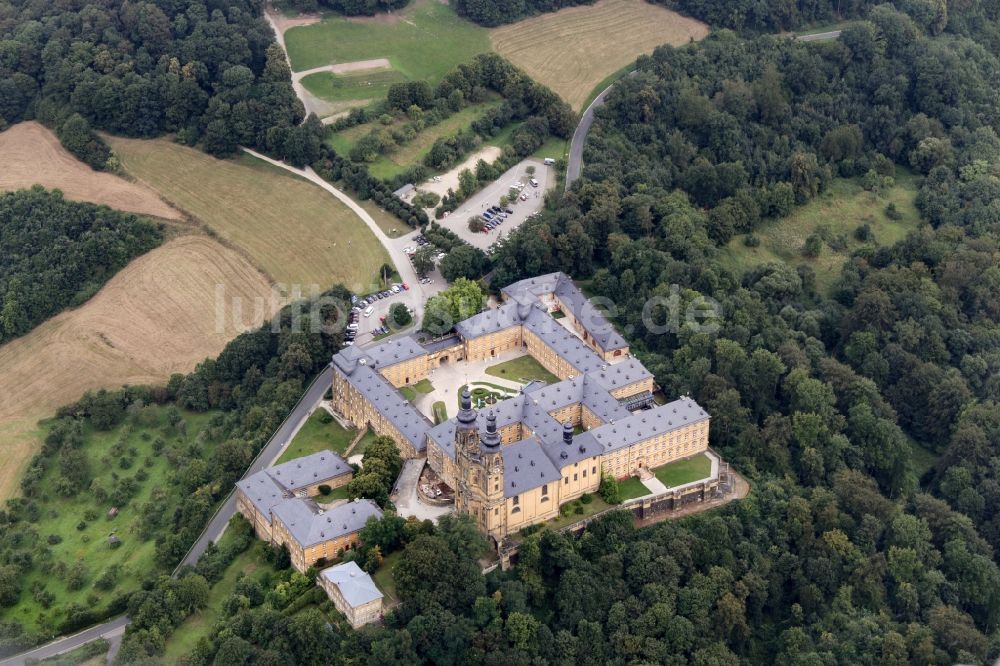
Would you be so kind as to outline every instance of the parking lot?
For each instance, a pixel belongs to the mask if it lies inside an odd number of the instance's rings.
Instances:
[[[389,294],[380,299],[376,297],[370,305],[372,309],[370,316],[364,316],[368,306],[361,305],[360,301],[368,295],[359,295],[359,301],[356,305],[360,310],[355,311],[356,315],[352,317],[352,323],[357,325],[353,342],[362,345],[372,342],[376,336],[384,334],[377,330],[384,324],[382,318],[387,317],[391,305],[402,302],[412,309],[412,285],[406,283],[407,289],[402,288],[402,283],[394,283],[400,285],[398,291],[393,292],[390,285]],[[436,269],[433,273],[427,276],[433,281],[423,285],[423,293],[428,297],[444,289],[447,285]],[[412,325],[404,330],[410,331],[414,330]],[[394,332],[390,325],[389,333]]]
[[[462,239],[472,245],[484,250],[519,226],[533,213],[541,209],[545,191],[554,184],[555,176],[554,167],[545,165],[541,160],[530,158],[519,163],[503,174],[503,176],[474,195],[448,216],[438,222],[456,233]],[[492,206],[497,206],[501,196],[506,195],[517,182],[523,185],[521,192],[526,200],[519,198],[508,206],[513,212],[505,216],[497,227],[484,233],[470,231],[468,223],[469,217],[480,216]],[[538,187],[532,187],[528,182],[533,177],[538,183]],[[528,174],[528,166],[534,166],[534,174]]]

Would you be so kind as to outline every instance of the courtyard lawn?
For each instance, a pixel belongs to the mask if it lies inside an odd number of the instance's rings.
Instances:
[[[674,462],[653,470],[656,477],[666,486],[670,488],[707,478],[711,472],[711,461],[705,454],[699,454],[691,458]]]
[[[330,490],[332,491],[325,495],[321,494],[316,496],[314,499],[319,504],[330,504],[339,500],[350,499],[346,484]]]
[[[447,411],[445,402],[441,401],[435,401],[432,407],[434,415],[435,423],[438,424],[442,423],[448,419]]]
[[[560,379],[544,368],[539,362],[529,355],[526,355],[506,361],[490,367],[484,371],[489,375],[523,383],[533,380],[539,380],[549,383],[557,383]]]
[[[281,463],[324,450],[333,450],[342,456],[357,432],[345,429],[322,408],[318,408],[309,417],[277,462]]]
[[[428,394],[434,391],[434,387],[429,380],[425,378],[410,386],[405,386],[400,388],[399,391],[407,401],[412,402],[417,398],[419,394]]]
[[[382,14],[373,18],[347,19],[331,13],[325,14],[322,21],[313,25],[292,27],[284,35],[293,71],[300,71],[333,64],[387,58],[395,71],[407,79],[428,81],[432,86],[437,84],[445,74],[459,64],[468,62],[474,55],[491,50],[486,29],[462,19],[447,4],[433,0],[416,0],[407,7],[391,14]]]
[[[650,494],[650,490],[643,484],[641,480],[635,477],[629,477],[629,478],[619,482],[619,488],[620,496],[623,501],[640,497]]]
[[[350,452],[350,456],[357,455],[362,455],[367,447],[377,436],[370,428]]]
[[[603,500],[599,495],[593,494],[589,503],[585,503],[580,499],[575,500],[564,505],[560,509],[560,515],[559,517],[544,524],[548,529],[557,530],[614,507]],[[568,515],[564,515],[562,512],[567,506],[571,508],[568,509]]]

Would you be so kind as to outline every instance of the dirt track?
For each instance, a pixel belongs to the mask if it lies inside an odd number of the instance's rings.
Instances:
[[[103,204],[119,210],[170,219],[181,219],[180,213],[162,201],[153,190],[110,174],[94,171],[68,153],[50,130],[35,122],[25,122],[13,126],[0,134],[0,190],[9,191],[30,187],[35,184],[40,184],[49,189],[60,188],[67,199]]]

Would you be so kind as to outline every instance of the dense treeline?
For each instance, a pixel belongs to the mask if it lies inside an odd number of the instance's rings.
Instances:
[[[159,245],[163,237],[162,229],[135,216],[92,204],[67,201],[59,191],[47,191],[36,185],[33,189],[0,194],[0,343],[25,334],[40,323],[68,307],[82,304],[132,259]]]
[[[88,393],[77,403],[61,408],[42,449],[32,460],[22,480],[22,497],[8,501],[0,516],[0,608],[15,604],[28,576],[37,567],[49,566],[43,556],[46,535],[39,534],[34,524],[49,511],[47,487],[64,496],[98,492],[113,505],[126,506],[146,483],[143,467],[117,475],[114,487],[95,488],[91,476],[99,461],[87,460],[84,430],[107,431],[123,423],[141,426],[148,405],[167,405],[195,411],[217,410],[202,431],[169,443],[160,437],[147,439],[129,457],[137,459],[166,456],[174,470],[166,484],[156,486],[138,508],[139,520],[129,528],[127,538],[155,542],[155,569],[141,572],[140,579],[152,589],[157,579],[173,570],[203,529],[215,509],[298,400],[310,379],[328,364],[331,354],[341,346],[338,313],[348,308],[350,293],[338,287],[325,294],[315,306],[305,302],[290,304],[272,321],[231,341],[217,358],[200,363],[189,375],[174,375],[164,387],[126,387],[120,390]],[[164,595],[174,594],[166,589],[151,598],[137,599],[119,595],[104,606],[62,608],[63,621],[54,631],[68,633],[125,610],[143,606],[156,616],[148,623],[132,613],[136,632],[152,628],[140,641],[152,653],[161,648],[167,629],[160,623],[165,609],[156,610]],[[15,616],[0,621],[0,653],[10,652],[52,636],[27,635]],[[211,558],[198,566],[200,574],[211,581],[225,564]],[[170,421],[175,430],[184,429],[184,419],[174,409]],[[168,612],[167,620],[176,624],[184,616]],[[216,574],[202,569],[211,566]]]
[[[402,8],[408,4],[410,0],[290,0],[289,6],[301,12],[315,12],[322,8],[329,8],[348,16],[372,16],[380,11],[389,11]]]
[[[709,208],[708,234],[722,244],[735,233],[750,231],[764,218],[781,216],[822,192],[831,177],[866,175],[876,180],[891,175],[897,163],[929,176],[921,194],[922,210],[935,225],[962,215],[965,225],[992,224],[988,208],[997,186],[988,166],[999,154],[1000,99],[997,95],[997,58],[967,37],[927,38],[910,17],[882,5],[871,12],[868,20],[845,29],[839,41],[812,45],[776,37],[742,41],[727,33],[710,38],[697,48],[659,49],[652,57],[639,59],[639,73],[616,86],[600,116],[608,120],[597,128],[588,144],[584,169],[591,180],[612,179],[625,187],[626,224],[632,234],[655,222],[645,195],[634,184],[685,191],[694,203]],[[606,231],[594,238],[603,248]]]
[[[415,165],[390,181],[393,187],[423,181],[435,170],[445,170],[458,163],[469,153],[510,125],[520,123],[511,136],[511,147],[514,155],[522,158],[534,152],[550,135],[568,140],[575,127],[576,117],[571,108],[551,90],[533,80],[507,60],[494,53],[477,55],[470,63],[459,65],[434,89],[422,81],[395,84],[388,90],[386,102],[369,110],[355,111],[333,127],[337,130],[378,119],[388,126],[395,117],[404,113],[409,121],[398,127],[377,127],[355,142],[347,156],[355,163],[371,162],[416,138],[421,131],[440,122],[469,105],[483,103],[497,94],[504,99],[501,103],[488,109],[467,128],[436,140],[420,165]]]
[[[35,118],[59,129],[74,112],[95,128],[129,136],[150,137],[173,131],[185,144],[201,143],[207,151],[217,155],[231,154],[238,143],[285,155],[285,142],[294,142],[295,128],[304,116],[303,107],[292,90],[287,62],[262,14],[262,4],[248,0],[122,1],[57,3],[4,0],[0,4],[0,124]]]
[[[456,12],[461,16],[480,25],[490,27],[517,22],[523,18],[541,13],[557,11],[562,8],[584,4],[593,4],[594,0],[458,0],[454,5]]]
[[[996,24],[980,25],[975,33],[932,37],[906,15],[881,6],[835,43],[807,45],[767,37],[747,42],[723,34],[686,50],[662,49],[639,63],[640,74],[620,84],[594,129],[583,177],[570,194],[551,200],[549,212],[511,235],[494,258],[496,284],[555,269],[588,279],[591,292],[614,301],[616,321],[632,335],[632,348],[669,394],[689,393],[713,415],[711,442],[740,470],[758,480],[752,497],[726,512],[636,535],[639,553],[654,553],[662,533],[665,553],[682,565],[678,552],[696,567],[663,617],[684,615],[686,663],[923,663],[982,662],[996,656],[1000,478],[994,465],[1000,451],[1000,330],[998,221],[993,209],[1000,187],[996,56],[972,39],[995,32]],[[718,262],[717,244],[813,197],[831,177],[885,177],[902,165],[922,175],[917,204],[928,224],[890,248],[867,243],[854,254],[829,292],[818,291],[811,264],[765,264],[738,276]],[[612,589],[587,597],[599,601],[580,617],[602,619],[615,638],[603,650],[634,644],[633,658],[658,661],[650,650],[652,613],[662,593],[615,610]],[[629,539],[618,536],[610,559],[596,559],[618,582],[630,580]],[[550,599],[563,618],[562,596],[600,577],[596,570],[571,568],[573,581]],[[720,315],[712,328],[696,326],[703,296],[715,298]],[[606,539],[584,536],[574,548],[602,548]],[[699,624],[689,612],[708,608],[709,624]],[[698,587],[724,580],[712,593]],[[581,624],[572,639],[587,636]]]
[[[362,200],[372,199],[381,207],[412,227],[424,225],[429,221],[423,209],[404,201],[395,195],[391,187],[382,181],[371,176],[366,168],[352,163],[339,155],[324,144],[320,150],[320,159],[311,165],[321,177],[332,182],[341,181]]]

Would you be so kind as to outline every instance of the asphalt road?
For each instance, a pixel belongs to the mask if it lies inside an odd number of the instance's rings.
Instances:
[[[21,665],[29,658],[40,660],[58,655],[95,640],[103,637],[111,639],[120,636],[128,622],[127,616],[121,616],[103,624],[82,631],[71,636],[65,637],[23,653],[0,661],[0,665],[5,666]]]
[[[582,155],[586,138],[594,119],[594,111],[604,105],[605,98],[617,81],[611,84],[598,94],[596,98],[590,103],[581,116],[580,120],[571,140],[565,182],[565,191],[569,190],[575,180],[579,178],[582,168]]]
[[[327,367],[313,381],[290,413],[249,467],[244,477],[254,474],[270,465],[277,459],[319,402],[332,382],[331,370]],[[111,638],[121,635],[129,621],[127,616],[122,616],[72,635],[61,638],[27,652],[0,661],[0,666],[10,666],[23,664],[27,658],[42,659],[67,652],[102,637]],[[218,541],[236,510],[235,494],[231,492],[206,526],[203,532],[178,567],[188,564],[193,565],[204,552],[210,542]]]
[[[807,42],[812,41],[824,41],[836,39],[841,35],[841,29],[832,31],[802,35],[797,37],[798,40]]]

